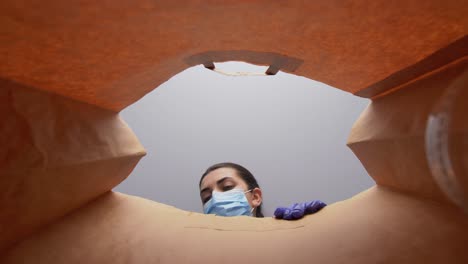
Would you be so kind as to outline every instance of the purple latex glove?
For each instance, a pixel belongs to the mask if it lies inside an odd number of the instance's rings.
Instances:
[[[289,207],[288,208],[284,207],[280,207],[275,210],[274,214],[277,219],[292,220],[301,219],[304,215],[311,214],[315,213],[327,205],[323,202],[319,200],[315,200],[313,201],[302,203],[296,203]]]

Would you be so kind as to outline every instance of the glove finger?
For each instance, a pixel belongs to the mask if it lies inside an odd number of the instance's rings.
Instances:
[[[294,205],[292,212],[292,215],[294,219],[299,219],[303,217],[304,216],[305,208],[305,204],[303,203],[299,203]]]
[[[293,220],[293,217],[291,213],[292,212],[291,208],[286,208],[285,212],[284,210],[283,219],[286,220]]]
[[[305,203],[305,214],[311,214],[315,213],[320,210],[327,205],[323,202],[319,200],[315,200],[307,203]]]
[[[296,203],[289,208],[291,209],[284,213],[283,219],[288,220],[294,220],[302,218],[304,214],[304,206],[305,205]]]
[[[275,210],[274,214],[275,218],[282,219],[286,210],[288,209],[284,207],[279,207]]]

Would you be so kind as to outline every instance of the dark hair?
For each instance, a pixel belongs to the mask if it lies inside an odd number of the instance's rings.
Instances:
[[[228,162],[223,162],[225,163],[220,163],[210,166],[205,172],[202,176],[199,183],[199,186],[201,186],[202,181],[206,175],[215,170],[222,168],[231,168],[235,170],[236,171],[238,176],[242,178],[245,183],[246,183],[249,189],[260,188],[260,187],[252,173],[242,166],[237,164]],[[255,217],[264,217],[263,213],[262,212],[262,206],[261,204],[256,208],[255,213]]]

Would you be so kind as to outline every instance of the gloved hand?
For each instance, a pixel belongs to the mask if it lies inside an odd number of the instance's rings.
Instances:
[[[315,213],[327,205],[323,202],[319,200],[315,200],[313,201],[302,203],[296,203],[289,207],[288,208],[284,207],[280,207],[275,210],[274,214],[277,219],[292,220],[301,219],[304,215],[311,214]]]

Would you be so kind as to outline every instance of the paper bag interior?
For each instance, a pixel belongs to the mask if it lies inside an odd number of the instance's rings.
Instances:
[[[0,263],[236,263],[240,262],[279,263],[467,263],[468,257],[465,246],[468,242],[468,126],[467,122],[468,42],[468,6],[462,1],[311,1],[272,2],[268,1],[184,1],[176,2],[132,1],[92,2],[70,1],[22,2],[6,0],[0,3],[1,53],[0,79]],[[329,206],[318,213],[293,222],[242,217],[225,218],[182,211],[156,202],[108,191],[125,179],[146,152],[131,130],[117,113],[184,69],[195,65],[235,60],[270,66],[272,72],[280,70],[320,81],[347,92],[373,99],[354,126],[347,143],[378,185],[352,198]],[[439,108],[445,117],[441,132],[435,134],[435,155],[442,158],[443,171],[428,159],[428,137],[428,121]]]

